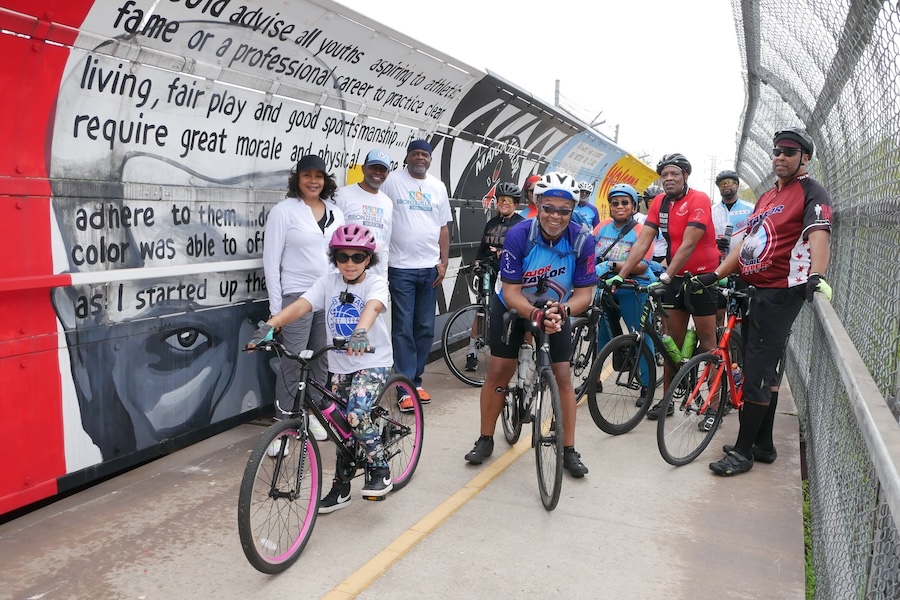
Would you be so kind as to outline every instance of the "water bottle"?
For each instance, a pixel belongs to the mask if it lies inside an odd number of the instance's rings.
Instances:
[[[691,328],[686,331],[684,341],[680,352],[683,360],[688,360],[693,356],[696,346],[697,337],[695,329]]]
[[[682,357],[681,352],[674,340],[669,334],[663,334],[661,338],[663,345],[671,359],[676,363],[682,362]]]
[[[739,365],[734,361],[731,366],[733,378],[736,390],[740,388],[742,384],[743,376],[742,371]]]
[[[524,388],[534,377],[534,360],[533,349],[530,344],[524,343],[520,347],[518,358],[518,376],[519,382]]]
[[[327,421],[332,425],[336,432],[342,439],[347,440],[352,436],[352,431],[350,426],[345,417],[335,402],[327,398],[323,397],[322,401],[324,405],[322,412]],[[315,418],[311,416],[309,418]]]

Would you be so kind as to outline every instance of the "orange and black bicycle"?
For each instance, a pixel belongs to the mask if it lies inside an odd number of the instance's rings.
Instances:
[[[681,366],[670,385],[663,401],[663,406],[670,402],[674,403],[675,412],[667,415],[667,411],[661,409],[657,427],[657,440],[660,453],[665,461],[675,466],[683,466],[697,458],[706,448],[715,434],[725,413],[732,409],[738,410],[742,407],[741,345],[736,343],[737,333],[734,328],[749,315],[750,300],[755,290],[752,286],[743,290],[735,289],[733,283],[721,292],[727,296],[727,321],[718,338],[718,345],[712,351],[696,355]]]

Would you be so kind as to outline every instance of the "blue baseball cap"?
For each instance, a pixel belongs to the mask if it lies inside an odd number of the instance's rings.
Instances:
[[[383,166],[389,170],[391,169],[390,158],[388,154],[382,150],[376,149],[368,153],[365,160],[364,165],[379,165]]]

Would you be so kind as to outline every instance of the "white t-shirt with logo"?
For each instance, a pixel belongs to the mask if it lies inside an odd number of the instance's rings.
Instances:
[[[387,280],[383,277],[367,269],[366,276],[362,282],[352,285],[345,283],[340,273],[332,273],[319,278],[307,292],[302,295],[312,306],[314,311],[325,310],[328,341],[329,345],[333,337],[349,338],[355,328],[368,300],[378,300],[387,308],[389,294]],[[329,371],[338,374],[349,374],[366,368],[385,367],[389,368],[393,366],[393,353],[390,333],[382,312],[367,333],[370,345],[375,349],[374,353],[367,353],[360,356],[348,356],[344,350],[334,350],[327,353]],[[344,304],[340,303],[340,294],[345,291],[354,295],[352,303]]]
[[[387,273],[392,226],[393,204],[390,198],[382,192],[370,193],[364,190],[358,183],[340,188],[336,193],[335,202],[344,214],[346,224],[355,224],[365,226],[372,231],[376,241],[376,252],[379,258],[379,264],[369,269],[370,273],[380,274],[386,277]]]
[[[452,220],[449,200],[446,188],[441,180],[429,174],[422,180],[413,178],[406,169],[399,169],[391,172],[380,190],[390,197],[394,206],[392,232],[390,244],[389,266],[394,268],[415,269],[434,267],[440,262],[440,229]]]

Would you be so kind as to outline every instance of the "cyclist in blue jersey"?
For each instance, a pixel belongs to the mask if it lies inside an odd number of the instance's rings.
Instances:
[[[493,453],[493,434],[503,405],[506,387],[516,370],[518,353],[526,332],[522,320],[514,321],[506,344],[502,342],[504,313],[513,309],[520,315],[528,317],[548,334],[552,367],[559,389],[563,415],[564,468],[577,479],[589,473],[574,448],[576,415],[575,396],[570,373],[571,338],[570,315],[583,313],[591,304],[596,277],[595,266],[595,242],[589,231],[572,222],[571,216],[579,197],[577,184],[572,177],[564,173],[552,172],[542,177],[535,185],[535,199],[539,209],[537,218],[517,224],[507,232],[500,261],[501,290],[492,301],[489,337],[492,356],[481,392],[481,435],[464,459],[477,465]]]
[[[592,202],[590,197],[593,192],[593,185],[588,182],[582,182],[578,184],[579,190],[579,199],[573,215],[573,221],[579,222],[593,230],[600,222],[599,212]]]
[[[611,218],[602,221],[595,230],[596,239],[597,273],[599,279],[607,279],[616,275],[641,233],[642,225],[634,218],[638,205],[638,194],[630,184],[617,184],[610,188],[608,196]],[[622,317],[631,332],[641,328],[641,316],[648,294],[625,289],[617,289],[614,294],[618,304],[618,314],[605,313],[598,329],[598,347],[601,348],[610,341],[611,335],[622,333],[617,320]],[[658,280],[649,266],[653,257],[653,249],[649,248],[644,257],[631,272],[630,277],[640,284],[646,286]],[[640,396],[637,401],[637,406],[642,406],[649,384],[646,367],[642,374],[642,387]],[[648,340],[651,350],[653,350],[652,342]]]

